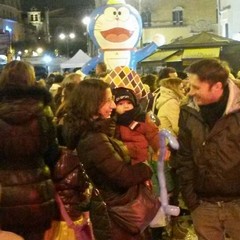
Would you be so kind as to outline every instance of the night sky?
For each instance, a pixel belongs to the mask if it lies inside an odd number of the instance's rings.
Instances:
[[[74,6],[72,7],[82,8],[80,7],[86,8],[91,7],[95,5],[95,1],[93,0],[40,0],[21,0],[22,10],[25,11],[29,10],[33,6],[40,10],[41,10],[46,7],[48,7],[50,11],[51,10],[58,8],[62,8]]]

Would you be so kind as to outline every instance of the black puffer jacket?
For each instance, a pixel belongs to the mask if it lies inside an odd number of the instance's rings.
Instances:
[[[121,143],[112,137],[110,129],[112,125],[111,120],[97,120],[92,123],[84,133],[79,132],[77,128],[72,124],[71,119],[65,118],[64,127],[68,148],[76,148],[80,159],[88,175],[98,189],[101,196],[108,206],[112,199],[119,195],[122,195],[128,188],[151,178],[152,172],[150,168],[146,164],[142,163],[132,165],[126,162],[127,158],[122,148]],[[96,240],[105,240],[109,239],[103,237],[106,233],[106,229],[108,226],[104,212],[104,207],[99,201],[99,204],[94,203],[94,209],[90,212],[93,214],[91,219],[93,224],[93,228]],[[140,239],[140,235],[132,235],[128,233],[121,228],[110,217],[110,240],[135,240]]]
[[[51,96],[45,89],[36,87],[32,87],[24,89],[8,89],[0,91],[0,182],[2,186],[2,196],[0,208],[1,215],[0,220],[2,229],[6,230],[17,229],[45,229],[49,227],[55,213],[54,188],[50,175],[50,171],[46,163],[51,167],[54,165],[55,156],[57,156],[57,148],[54,127],[52,123],[52,113],[49,104],[51,100]]]
[[[219,119],[211,130],[202,118],[198,107],[193,101],[189,101],[188,104],[183,106],[181,110],[179,124],[180,130],[178,139],[180,144],[180,148],[177,154],[176,162],[182,190],[182,194],[188,207],[193,211],[199,204],[199,200],[214,201],[229,201],[233,199],[240,198],[240,149],[239,143],[240,139],[240,91],[237,86],[229,81],[229,94],[227,106],[224,115]]]

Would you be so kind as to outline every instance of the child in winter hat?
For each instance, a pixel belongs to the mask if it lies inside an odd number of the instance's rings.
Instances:
[[[113,90],[113,94],[115,97],[115,103],[117,107],[117,110],[116,110],[118,114],[122,114],[126,112],[127,111],[132,110],[133,108],[138,106],[137,98],[136,97],[134,92],[130,89],[124,88],[125,87],[120,87]]]
[[[142,110],[140,105],[138,102],[134,92],[130,89],[120,87],[112,90],[115,99],[117,119],[117,134],[119,134],[119,137],[124,143],[127,147],[133,164],[146,161],[148,158],[148,147],[151,146],[154,152],[158,154],[159,148],[159,140],[158,133],[159,131],[157,125],[152,121],[152,117],[147,113]]]

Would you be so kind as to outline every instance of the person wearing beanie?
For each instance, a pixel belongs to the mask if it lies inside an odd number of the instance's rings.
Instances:
[[[157,125],[153,121],[154,117],[151,113],[147,113],[142,110],[140,104],[139,104],[134,92],[130,89],[121,87],[113,89],[113,94],[115,98],[116,109],[117,125],[117,136],[120,140],[124,142],[129,152],[131,158],[131,162],[133,165],[137,163],[147,161],[148,159],[148,152],[149,146],[151,147],[157,157],[157,155],[160,147],[158,134],[159,130]]]

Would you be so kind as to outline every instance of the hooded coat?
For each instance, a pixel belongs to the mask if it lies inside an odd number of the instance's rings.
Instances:
[[[13,230],[18,232],[18,229],[30,229],[35,231],[47,229],[50,225],[55,213],[54,188],[50,175],[50,168],[54,166],[57,155],[57,147],[55,135],[55,130],[52,121],[53,116],[49,106],[51,99],[51,95],[45,89],[37,87],[28,87],[26,88],[13,88],[5,89],[0,91],[0,182],[2,186],[2,193],[0,209],[1,215],[0,219],[1,228],[5,230]]]
[[[159,119],[161,123],[161,128],[165,128],[169,130],[176,135],[178,134],[178,122],[180,110],[180,104],[181,100],[174,91],[168,88],[161,86],[160,89],[160,95],[158,99],[157,100],[156,106],[158,110],[157,116]]]

